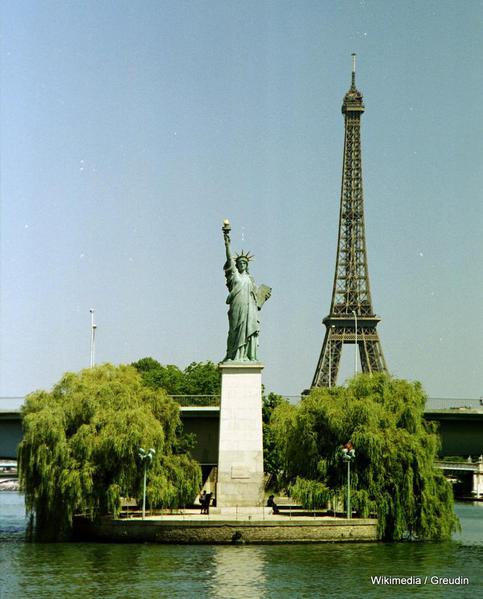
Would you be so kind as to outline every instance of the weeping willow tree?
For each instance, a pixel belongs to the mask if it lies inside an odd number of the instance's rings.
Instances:
[[[100,515],[119,514],[122,497],[135,497],[141,501],[143,468],[139,456],[139,447],[156,449],[156,453],[149,469],[147,498],[151,506],[179,507],[193,501],[199,489],[201,478],[200,466],[182,451],[183,443],[179,407],[163,390],[150,388],[144,385],[140,374],[131,366],[114,366],[108,364],[76,373],[66,373],[50,392],[37,391],[29,395],[22,410],[24,434],[18,452],[20,488],[25,493],[26,509],[30,515],[37,538],[63,538],[70,532],[74,514],[81,513],[92,519]]]
[[[328,389],[315,389],[297,406],[283,404],[276,408],[271,419],[272,434],[283,460],[284,483],[291,488],[292,494],[307,507],[313,508],[315,503],[324,504],[330,495],[343,497],[346,480],[346,464],[342,461],[341,448],[349,442],[353,445],[356,455],[351,467],[352,506],[362,518],[377,514],[380,538],[387,540],[397,540],[405,538],[434,539],[447,539],[458,526],[458,521],[454,513],[452,489],[440,470],[434,469],[434,462],[439,446],[439,438],[433,425],[424,420],[423,415],[426,398],[420,384],[394,379],[384,374],[356,376],[347,386]]]

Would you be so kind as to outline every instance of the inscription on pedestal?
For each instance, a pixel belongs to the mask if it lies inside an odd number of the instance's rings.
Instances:
[[[231,478],[234,479],[246,479],[250,478],[250,474],[247,467],[244,465],[233,465],[231,471]]]

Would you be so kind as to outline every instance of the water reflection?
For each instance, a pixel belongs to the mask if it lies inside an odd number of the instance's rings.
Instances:
[[[267,586],[266,573],[266,548],[257,546],[215,546],[211,564],[212,570],[208,571],[210,595],[217,598],[224,598],[245,599],[249,597],[264,597]]]
[[[457,511],[464,530],[452,541],[444,543],[378,543],[262,546],[200,546],[129,544],[32,544],[23,542],[24,519],[22,497],[14,493],[2,493],[0,499],[0,599],[20,598],[99,597],[131,599],[166,597],[170,598],[213,597],[217,598],[328,597],[358,596],[363,597],[419,596],[458,597],[483,597],[483,504],[457,504]],[[371,576],[466,576],[470,578],[470,587],[416,587],[373,586]]]
[[[483,545],[483,501],[475,502],[456,503],[456,512],[462,524],[462,530],[453,536],[453,539],[466,545]]]
[[[23,541],[26,524],[24,504],[23,498],[18,492],[0,492],[0,544],[7,542],[17,541]]]

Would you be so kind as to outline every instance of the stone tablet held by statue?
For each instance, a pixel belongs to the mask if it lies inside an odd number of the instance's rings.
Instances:
[[[271,297],[271,288],[265,285],[257,286],[248,269],[249,263],[253,257],[248,253],[241,252],[233,257],[231,252],[230,241],[230,235],[231,227],[229,221],[225,220],[222,228],[226,251],[226,262],[224,266],[227,287],[229,292],[226,302],[229,306],[228,314],[229,326],[226,355],[223,362],[258,362],[257,354],[260,325],[259,312],[265,301]]]

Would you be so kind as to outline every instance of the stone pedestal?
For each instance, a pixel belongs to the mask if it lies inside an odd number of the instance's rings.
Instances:
[[[262,364],[253,362],[241,363],[232,362],[220,364],[222,375],[218,468],[218,479],[216,496],[217,508],[246,507],[263,506],[264,490],[261,377]]]

